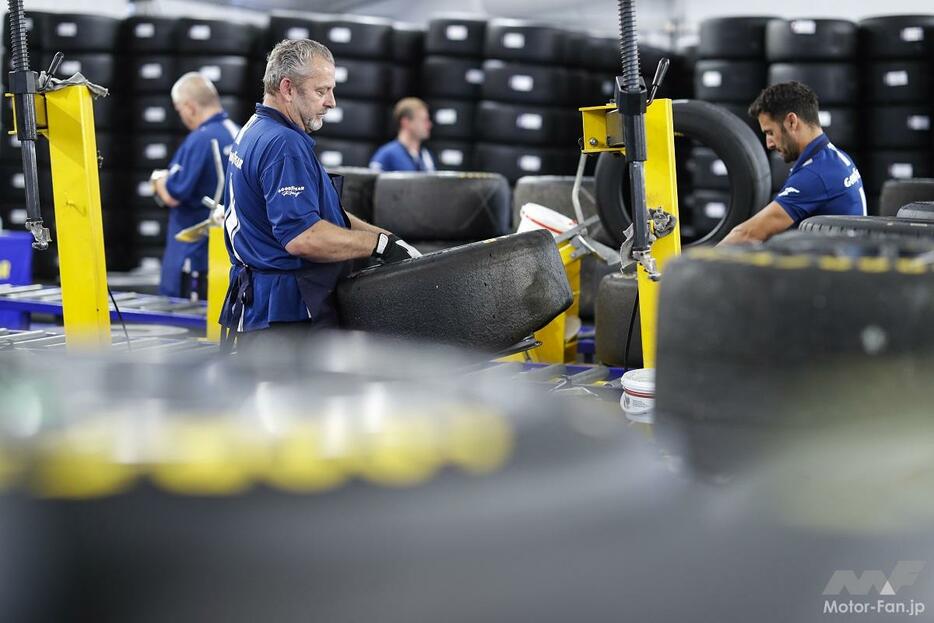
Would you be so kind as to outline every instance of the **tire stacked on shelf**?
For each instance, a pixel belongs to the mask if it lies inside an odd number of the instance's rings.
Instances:
[[[767,69],[765,54],[766,27],[771,18],[765,17],[723,17],[705,20],[701,25],[697,53],[698,59],[694,67],[694,90],[696,98],[721,106],[741,119],[759,133],[758,124],[748,116],[748,107],[766,85]],[[730,196],[730,181],[727,169],[719,155],[704,145],[684,146],[691,151],[686,165],[691,179],[690,192],[682,191],[682,237],[687,240],[699,239],[716,227],[729,210]]]
[[[855,23],[846,20],[830,19],[774,19],[769,22],[766,29],[766,54],[769,61],[769,85],[794,80],[804,83],[817,93],[820,103],[819,115],[821,126],[834,145],[851,155],[859,166],[861,160],[860,155],[862,128],[860,112],[856,105],[859,100],[858,29]],[[777,191],[784,183],[793,163],[784,163],[776,152],[770,155],[773,173],[773,190]]]
[[[934,149],[931,127],[932,70],[934,66],[934,15],[899,15],[864,19],[859,24],[865,81],[864,98],[868,105],[865,111],[865,128],[869,150],[861,170],[868,195],[878,196],[887,179],[901,180],[932,175],[932,153]],[[870,200],[871,207],[878,202]]]
[[[429,106],[433,124],[429,147],[434,155],[437,168],[441,170],[468,171],[477,168],[475,156],[475,118],[484,80],[483,57],[487,25],[486,20],[459,16],[437,17],[429,22],[424,44],[424,56],[421,66],[421,94]]]
[[[579,133],[578,116],[572,105],[569,72],[564,68],[566,32],[556,28],[517,20],[492,19],[486,28],[483,99],[478,105],[475,126],[479,142],[476,148],[476,165],[482,170],[499,172],[512,182],[525,175],[566,175],[574,172],[579,152],[576,139]]]
[[[130,133],[127,139],[129,173],[126,211],[132,256],[129,268],[139,267],[152,271],[159,266],[164,251],[168,209],[156,205],[148,179],[153,169],[165,169],[184,136],[184,129],[171,101],[171,87],[179,76],[179,60],[175,53],[179,20],[172,18],[137,16],[124,20],[122,32],[122,47],[124,52],[126,96]]]

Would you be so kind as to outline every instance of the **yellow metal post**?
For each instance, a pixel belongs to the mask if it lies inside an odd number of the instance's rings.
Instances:
[[[208,255],[208,283],[207,328],[206,336],[209,341],[218,342],[220,338],[220,325],[218,321],[223,303],[228,289],[230,269],[231,265],[225,244],[224,228],[211,226],[209,230]]]
[[[91,92],[84,86],[71,86],[36,97],[44,97],[48,128],[45,132],[49,140],[55,217],[60,270],[66,343],[69,349],[105,348],[111,345],[110,316],[107,288],[97,151]]]
[[[651,252],[656,261],[658,271],[663,274],[666,263],[681,253],[674,143],[674,134],[672,101],[667,99],[656,99],[648,106],[645,118],[647,157],[645,164],[646,204],[649,209],[661,209],[675,217],[676,225],[672,232],[652,243]],[[641,264],[638,269],[638,290],[644,367],[655,367],[657,337],[657,326],[659,283],[651,281]],[[598,154],[602,152],[625,152],[624,148],[616,146],[616,141],[610,141],[608,128],[615,125],[608,122],[608,115],[616,115],[615,103],[581,108],[583,129],[583,153]]]

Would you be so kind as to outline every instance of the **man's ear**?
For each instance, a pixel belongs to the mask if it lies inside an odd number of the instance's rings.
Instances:
[[[285,98],[287,102],[291,102],[294,85],[290,78],[286,77],[280,80],[279,87],[279,91],[281,95]]]
[[[784,125],[786,129],[790,131],[794,131],[798,129],[800,124],[800,120],[796,113],[790,111],[786,116],[784,120]]]

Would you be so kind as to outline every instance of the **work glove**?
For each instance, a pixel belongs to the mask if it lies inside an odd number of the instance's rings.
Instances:
[[[412,246],[393,234],[379,233],[377,243],[371,256],[382,263],[393,263],[412,258],[421,257],[422,254]]]

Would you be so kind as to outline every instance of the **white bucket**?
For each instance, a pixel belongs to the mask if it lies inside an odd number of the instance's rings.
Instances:
[[[557,236],[576,226],[577,222],[556,211],[541,205],[533,203],[525,203],[520,210],[520,222],[516,233],[520,233],[537,229],[545,229]]]
[[[642,423],[652,423],[654,418],[655,388],[655,370],[651,368],[627,371],[622,377],[622,383],[623,393],[620,400],[620,404],[628,419]]]

